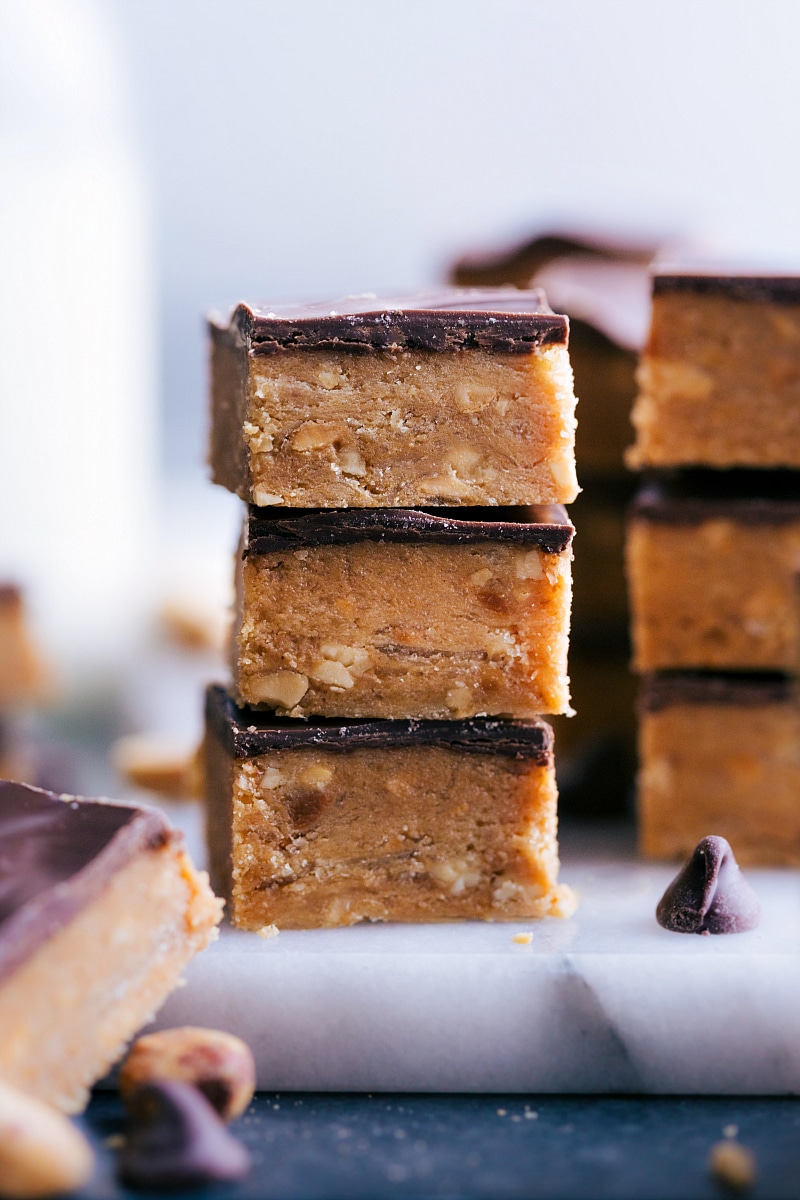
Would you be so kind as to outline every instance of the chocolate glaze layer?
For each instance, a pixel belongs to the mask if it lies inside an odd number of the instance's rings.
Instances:
[[[522,287],[528,286],[536,273],[553,260],[578,256],[604,260],[637,263],[645,265],[652,261],[657,251],[657,246],[623,242],[617,238],[576,230],[537,234],[524,242],[511,244],[494,251],[468,254],[454,263],[450,270],[450,281],[456,285],[477,286],[496,286],[510,283]]]
[[[682,933],[709,934],[726,934],[744,932],[754,928],[760,923],[761,907],[758,898],[741,872],[729,843],[721,836],[708,836],[700,841],[678,875],[667,888],[656,909],[657,922],[667,930]]]
[[[800,473],[789,470],[750,470],[746,469],[716,470],[698,468],[649,478],[635,497],[630,507],[630,517],[655,523],[692,526],[714,519],[727,519],[749,525],[778,525],[800,520]]]
[[[178,836],[158,811],[57,795],[23,784],[0,781],[0,983],[43,944],[95,898],[116,872],[141,851],[159,848]]]
[[[568,343],[568,320],[552,312],[541,289],[523,291],[511,288],[492,290],[448,288],[401,297],[353,296],[316,304],[296,305],[239,304],[228,318],[210,317],[211,330],[231,335],[254,355],[269,354],[289,349],[364,352],[400,349],[437,351],[478,349],[507,353],[528,353],[537,347]]]
[[[739,672],[722,673],[694,671],[656,673],[642,677],[638,706],[644,712],[656,712],[678,705],[707,705],[756,706],[775,704],[794,704],[798,702],[797,686],[792,678],[778,673],[758,672],[749,673]]]
[[[787,274],[761,275],[733,271],[729,274],[712,271],[677,270],[656,272],[653,277],[653,296],[679,293],[706,296],[719,296],[738,301],[749,303],[800,304],[800,276]]]
[[[553,731],[545,721],[519,721],[473,718],[458,720],[376,720],[316,719],[313,723],[287,717],[278,717],[272,712],[238,707],[222,686],[210,685],[206,693],[206,722],[229,756],[238,759],[256,757],[270,751],[313,748],[337,752],[365,749],[383,749],[407,746],[432,746],[466,752],[534,760],[541,765],[550,765],[552,761]]]
[[[547,553],[561,553],[569,547],[575,532],[562,505],[522,508],[469,508],[469,519],[464,518],[465,509],[294,509],[250,507],[243,554],[247,556],[290,550],[302,546],[346,545],[360,542],[459,545],[490,541],[537,547]]]

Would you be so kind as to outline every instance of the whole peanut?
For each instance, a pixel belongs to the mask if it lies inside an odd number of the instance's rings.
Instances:
[[[40,1101],[0,1081],[0,1195],[8,1200],[34,1200],[74,1191],[87,1183],[93,1172],[94,1156],[90,1146],[78,1129],[65,1117]]]
[[[157,1082],[176,1081],[193,1085],[205,1095],[223,1120],[228,1121],[242,1114],[251,1100],[255,1086],[255,1068],[252,1055],[246,1044],[234,1036],[220,1031],[188,1026],[145,1035],[136,1041],[120,1071],[119,1088],[124,1099],[141,1086]]]

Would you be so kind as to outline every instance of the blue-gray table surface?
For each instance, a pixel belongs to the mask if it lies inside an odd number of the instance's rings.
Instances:
[[[281,1094],[261,1093],[233,1129],[252,1151],[253,1169],[246,1181],[193,1194],[205,1200],[463,1200],[701,1200],[725,1194],[711,1178],[706,1164],[711,1147],[737,1126],[737,1139],[756,1155],[758,1174],[752,1200],[797,1200],[800,1195],[800,1100],[781,1098],[580,1097],[570,1096]],[[100,1154],[97,1175],[80,1200],[114,1200],[133,1195],[115,1182],[113,1142],[124,1128],[122,1107],[115,1092],[99,1092],[93,1098],[83,1122]]]

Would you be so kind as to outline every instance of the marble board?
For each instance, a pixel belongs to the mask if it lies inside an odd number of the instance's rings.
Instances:
[[[746,873],[763,902],[762,926],[750,933],[718,937],[673,934],[660,929],[654,918],[655,904],[676,869],[637,860],[629,831],[567,830],[562,839],[563,879],[575,889],[581,903],[573,919],[524,923],[399,926],[369,925],[336,930],[285,932],[269,940],[225,928],[219,941],[190,965],[186,986],[171,997],[158,1018],[158,1028],[188,1023],[227,1029],[246,1039],[257,1057],[259,1087],[276,1091],[760,1094],[800,1094],[800,871],[751,870]],[[531,931],[531,944],[514,944],[513,934]]]

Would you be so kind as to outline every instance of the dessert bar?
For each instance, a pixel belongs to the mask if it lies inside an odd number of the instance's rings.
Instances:
[[[237,927],[254,930],[271,925],[292,928],[349,925],[361,920],[432,921],[460,918],[498,919],[568,914],[572,895],[557,883],[556,798],[551,728],[543,722],[501,722],[484,719],[436,721],[321,721],[313,724],[235,706],[223,689],[212,685],[206,696],[206,764],[209,846],[214,887],[228,898],[228,912]]]
[[[302,507],[381,507],[567,503],[578,493],[574,463],[575,400],[567,347],[568,322],[551,312],[541,291],[447,289],[400,300],[364,296],[307,306],[239,305],[229,317],[210,320],[212,393],[211,462],[214,480],[256,505]]]
[[[567,667],[572,527],[562,507],[536,509],[408,510],[248,510],[237,571],[238,607],[233,672],[239,699],[246,704],[263,704],[292,716],[460,718],[480,714],[526,717],[569,710]]]
[[[634,468],[685,465],[775,467],[800,467],[800,277],[677,272],[656,274],[653,283],[653,314],[650,334],[639,371],[640,391],[632,416],[637,439],[627,458]]]
[[[203,874],[197,874],[184,849],[182,838],[156,810],[62,796],[19,784],[0,783],[0,1078],[66,1112],[77,1112],[86,1102],[88,1089],[120,1055],[126,1041],[151,1017],[177,984],[188,961],[212,940],[222,911]]]
[[[699,839],[710,833],[727,837],[740,861],[760,865],[800,865],[800,708],[796,682],[776,675],[674,673],[645,678],[641,693],[639,799],[641,851],[652,857],[675,858],[690,854]]]
[[[744,669],[794,671],[800,664],[800,594],[797,587],[800,564],[800,475],[786,471],[689,472],[676,479],[653,482],[643,488],[632,507],[627,548],[635,668],[640,671],[680,668]]]

